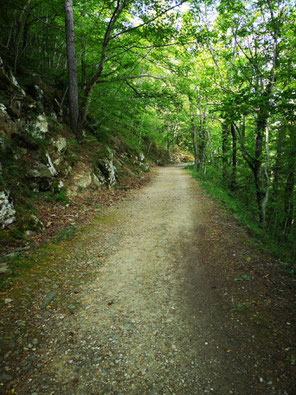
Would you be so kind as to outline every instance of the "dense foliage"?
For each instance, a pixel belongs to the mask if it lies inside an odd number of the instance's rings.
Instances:
[[[139,145],[148,137],[170,149],[175,144],[190,150],[195,154],[195,165],[198,171],[222,185],[246,206],[260,226],[261,234],[274,240],[285,247],[288,255],[294,259],[296,254],[295,197],[296,148],[295,109],[296,84],[295,79],[296,9],[294,0],[266,0],[174,1],[89,0],[73,2],[75,28],[75,56],[77,64],[78,108],[76,118],[79,125],[75,132],[80,140],[83,128],[91,124],[92,132],[99,138],[110,131],[126,136]],[[71,5],[72,1],[16,0],[2,2],[0,16],[0,56],[19,75],[31,71],[41,75],[61,90],[65,97],[68,89],[65,20],[65,4]]]

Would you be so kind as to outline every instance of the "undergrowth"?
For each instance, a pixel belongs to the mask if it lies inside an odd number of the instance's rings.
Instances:
[[[254,210],[241,201],[233,192],[223,186],[220,180],[213,174],[205,174],[196,170],[194,165],[189,165],[185,168],[192,176],[200,182],[203,189],[221,206],[231,212],[241,225],[245,227],[255,243],[257,247],[264,251],[274,255],[289,263],[287,268],[285,267],[288,273],[293,274],[295,273],[295,268],[290,255],[289,250],[286,245],[283,244],[279,245],[277,241],[269,234],[263,234],[262,229],[258,221],[256,220],[257,216]],[[291,264],[293,267],[291,270]]]

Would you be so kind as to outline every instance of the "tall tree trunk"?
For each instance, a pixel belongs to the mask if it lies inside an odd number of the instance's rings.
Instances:
[[[193,119],[192,120],[192,137],[194,152],[194,161],[196,169],[198,170],[198,160],[197,145],[197,141],[196,126]]]
[[[68,72],[69,94],[69,106],[70,124],[72,132],[73,132],[78,140],[81,140],[82,136],[82,131],[78,125],[79,114],[78,93],[78,85],[77,62],[76,58],[75,37],[74,21],[73,10],[73,4],[72,0],[64,0],[65,15],[66,39]]]
[[[288,163],[287,161],[288,169],[288,175],[286,181],[284,195],[284,207],[285,217],[284,234],[289,233],[293,222],[293,207],[294,209],[293,195],[295,184],[295,174],[296,164],[295,160],[296,152],[296,143],[295,130],[292,128],[290,131],[290,149],[288,155]]]
[[[228,152],[227,142],[229,131],[227,122],[225,122],[222,126],[222,178],[224,183],[227,183],[227,150]]]
[[[168,115],[167,120],[167,149],[169,157],[170,157],[171,144],[170,137],[170,127],[169,116],[170,112],[168,108],[167,111],[167,117]]]
[[[280,128],[278,137],[277,141],[276,152],[276,156],[275,163],[272,169],[273,176],[272,185],[272,191],[270,201],[271,205],[271,209],[268,214],[267,219],[269,224],[269,228],[271,229],[274,235],[277,231],[279,215],[280,206],[277,204],[279,196],[279,183],[283,165],[282,157],[283,149],[283,145],[285,140],[287,128],[288,127],[284,126]]]
[[[277,141],[276,153],[276,157],[275,164],[273,168],[273,175],[274,173],[273,183],[272,202],[276,202],[278,195],[279,179],[281,171],[282,165],[282,158],[281,158],[283,150],[283,144],[285,140],[286,132],[286,127],[285,127],[280,128],[280,129]]]
[[[16,22],[14,41],[14,57],[15,55],[14,62],[14,73],[18,72],[17,71],[18,59],[19,59],[20,51],[23,41],[24,36],[23,38],[24,27],[28,16],[27,16],[26,12],[29,7],[32,0],[27,0],[19,16],[17,23]]]
[[[196,126],[194,116],[192,103],[191,102],[189,98],[190,104],[190,110],[191,120],[192,136],[192,140],[194,152],[194,161],[196,169],[198,170],[198,163],[197,144],[197,139]]]
[[[264,169],[265,183],[265,190],[262,202],[262,213],[263,221],[262,219],[263,233],[267,232],[266,231],[266,207],[268,202],[269,196],[269,184],[270,184],[268,168],[269,166],[269,126],[267,121],[265,136],[266,156],[265,163],[263,169]]]
[[[232,122],[231,126],[232,144],[232,172],[231,183],[230,187],[232,191],[236,190],[237,186],[236,176],[237,168],[237,136],[236,136],[234,124]]]
[[[205,166],[205,155],[206,143],[205,128],[206,120],[207,116],[205,112],[203,114],[200,110],[198,133],[197,154],[197,169],[201,171],[202,170],[204,170]]]
[[[102,47],[100,60],[98,64],[97,70],[88,82],[85,87],[83,96],[81,100],[80,107],[80,127],[81,129],[86,120],[88,112],[90,101],[90,97],[92,92],[95,85],[99,79],[103,71],[106,55],[107,48],[111,38],[111,34],[113,30],[115,22],[116,22],[123,10],[126,4],[126,0],[117,0],[117,4],[110,19],[105,33],[103,42]]]
[[[258,209],[259,219],[261,225],[263,225],[264,219],[264,215],[262,203],[263,203],[264,195],[262,188],[262,157],[263,141],[267,125],[268,117],[269,113],[268,108],[268,99],[267,99],[264,107],[260,108],[258,112],[258,116],[256,122],[256,133],[255,148],[255,152],[252,171],[253,171],[256,193],[256,197]],[[263,95],[268,98],[270,91],[268,87]]]

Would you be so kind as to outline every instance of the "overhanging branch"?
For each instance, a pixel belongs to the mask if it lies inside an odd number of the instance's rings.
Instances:
[[[158,77],[153,75],[147,74],[142,74],[144,75],[127,76],[111,80],[98,80],[97,83],[109,83],[126,80],[128,79],[132,79],[147,78],[151,78],[159,80],[164,80],[164,78],[162,77]]]
[[[178,4],[167,9],[162,12],[149,20],[139,25],[122,31],[112,36],[110,39],[111,40],[125,33],[128,33],[146,25],[152,22],[160,17],[173,9],[174,9],[188,1],[189,0],[184,0],[179,3]]]

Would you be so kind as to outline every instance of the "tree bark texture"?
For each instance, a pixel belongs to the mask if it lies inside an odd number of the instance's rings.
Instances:
[[[227,153],[228,149],[227,142],[229,133],[228,124],[229,123],[224,123],[222,126],[222,174],[223,182],[226,183],[227,181],[227,165],[228,167],[227,158]]]
[[[193,107],[191,102],[189,99],[190,105],[191,124],[192,128],[192,140],[194,152],[194,161],[196,169],[198,170],[198,162],[197,143],[197,139],[196,126],[193,111]]]
[[[232,144],[232,172],[231,183],[230,187],[233,192],[236,189],[237,185],[236,177],[237,167],[237,136],[236,136],[234,124],[232,122],[231,126]]]
[[[126,4],[126,0],[118,0],[115,8],[111,17],[105,33],[101,51],[101,55],[99,63],[96,71],[89,81],[85,86],[83,98],[82,97],[80,108],[80,127],[82,127],[86,120],[88,112],[90,97],[93,89],[95,85],[98,81],[103,71],[104,65],[106,58],[106,54],[107,48],[111,38],[111,34],[113,30],[115,22],[116,22],[124,8]]]
[[[78,92],[78,83],[77,64],[75,42],[75,32],[74,23],[73,8],[73,4],[72,0],[64,0],[65,16],[66,38],[67,56],[68,72],[69,94],[69,106],[70,124],[72,132],[74,133],[78,140],[81,140],[82,132],[78,125],[79,115]]]

